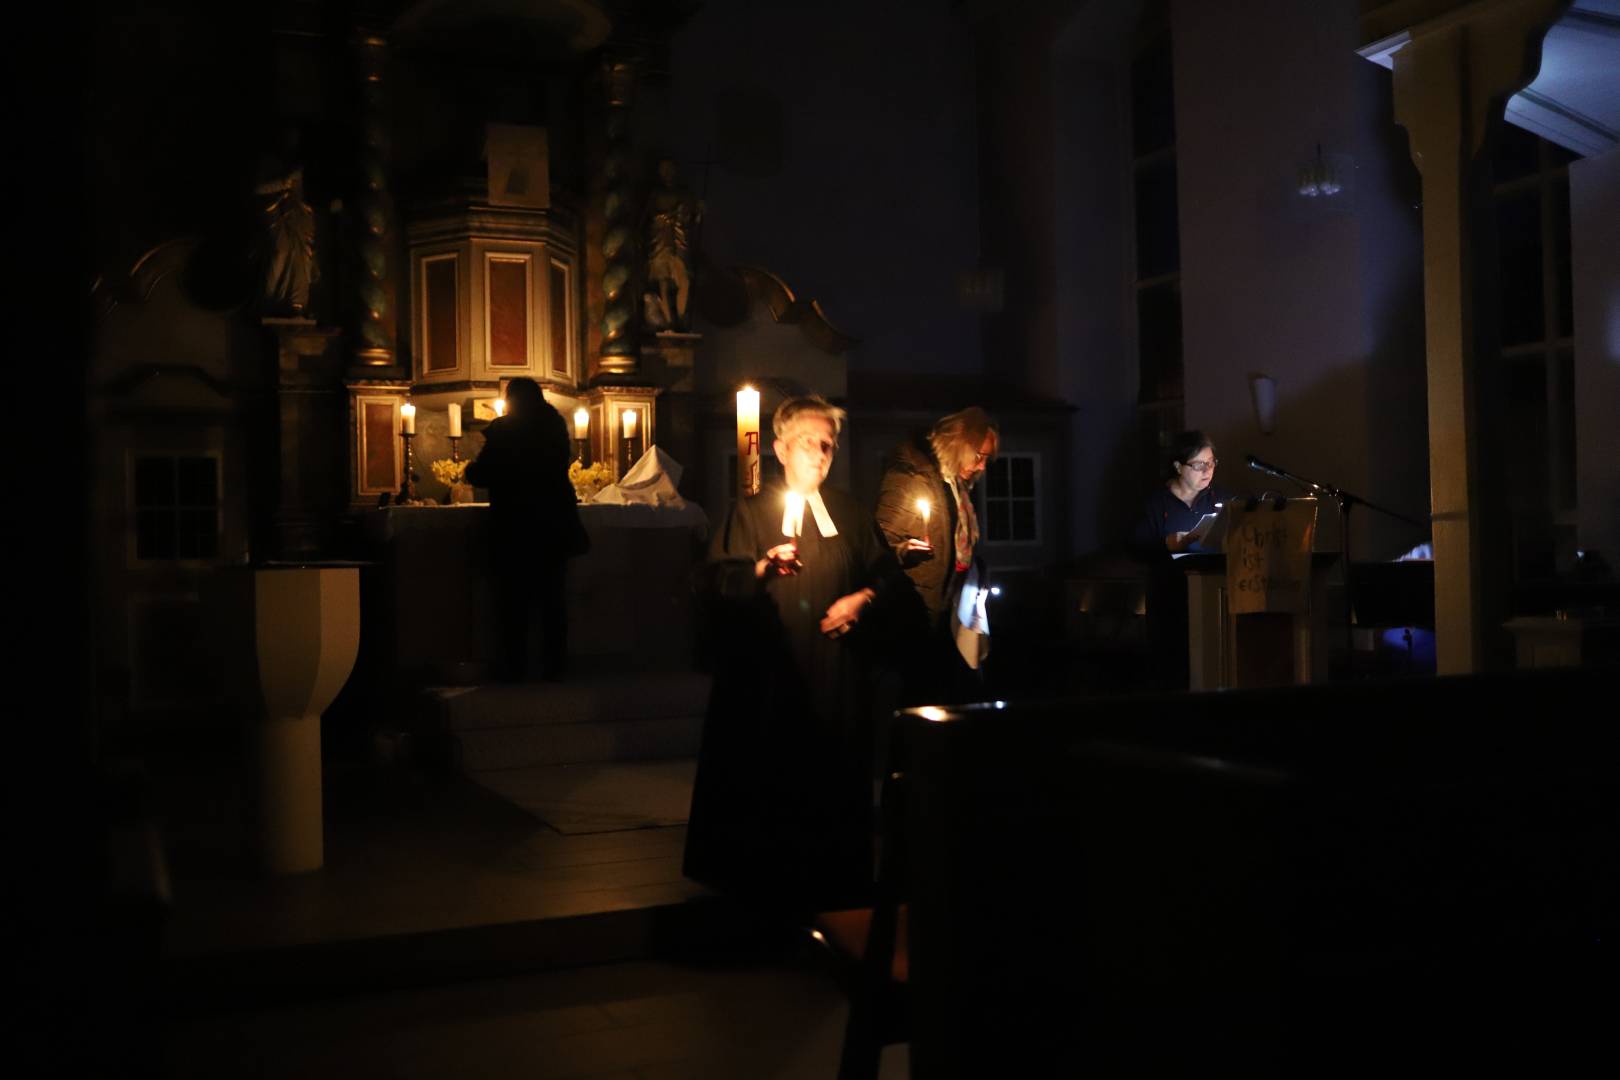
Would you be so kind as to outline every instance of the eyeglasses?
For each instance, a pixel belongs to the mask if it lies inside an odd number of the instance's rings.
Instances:
[[[790,445],[807,453],[820,449],[821,453],[829,458],[833,456],[837,448],[837,443],[828,441],[811,436],[806,435],[795,437],[790,440]]]
[[[1209,461],[1191,461],[1183,463],[1185,467],[1196,472],[1205,473],[1212,471],[1218,463],[1218,459],[1212,459]]]

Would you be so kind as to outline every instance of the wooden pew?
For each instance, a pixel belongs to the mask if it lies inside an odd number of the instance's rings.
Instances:
[[[1550,1076],[1620,1056],[1613,1038],[1615,932],[1619,914],[1616,720],[1598,671],[1577,671],[910,712],[896,726],[874,933],[864,933],[866,991],[855,996],[843,1077],[871,1075],[886,1026],[907,1021],[913,1077],[1446,1074],[1506,1066]],[[905,963],[895,965],[896,912],[906,906]]]

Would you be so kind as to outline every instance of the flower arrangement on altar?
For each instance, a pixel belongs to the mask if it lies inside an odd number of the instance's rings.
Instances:
[[[438,459],[431,462],[431,469],[436,479],[448,488],[452,488],[465,482],[465,472],[468,462],[464,460]]]
[[[611,470],[605,462],[598,462],[586,467],[577,459],[569,466],[569,478],[574,487],[578,500],[585,503],[613,481]]]

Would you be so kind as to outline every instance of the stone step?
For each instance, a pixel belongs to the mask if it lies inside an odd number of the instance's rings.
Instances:
[[[637,905],[574,915],[276,947],[164,959],[160,967],[160,986],[168,1008],[186,1014],[278,1004],[303,1004],[313,999],[389,991],[591,965],[702,953],[733,943],[751,931],[732,906],[689,882],[644,889]]]
[[[710,676],[695,672],[623,672],[601,671],[556,683],[494,684],[469,687],[431,688],[425,692],[429,708],[436,712],[447,730],[459,731],[702,716],[707,708],[711,684]]]
[[[688,819],[697,761],[690,758],[670,760],[614,762],[535,767],[479,772],[470,777],[473,781],[567,836],[684,825]]]
[[[701,739],[703,716],[699,714],[648,719],[542,724],[520,727],[463,728],[454,732],[460,769],[475,777],[488,771],[607,762],[696,757]]]

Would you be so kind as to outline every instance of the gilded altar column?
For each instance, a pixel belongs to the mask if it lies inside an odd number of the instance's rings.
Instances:
[[[639,367],[639,351],[635,322],[636,311],[635,284],[636,228],[630,160],[630,109],[635,80],[634,63],[626,58],[605,60],[603,74],[605,96],[604,149],[601,180],[603,193],[602,253],[603,263],[602,295],[603,311],[599,371],[615,378],[636,374]]]
[[[359,135],[357,204],[354,209],[355,233],[354,362],[359,367],[385,367],[397,363],[396,320],[397,269],[394,265],[397,224],[387,171],[389,153],[384,76],[387,40],[379,34],[363,28],[355,32],[352,43],[359,80],[357,118]]]

